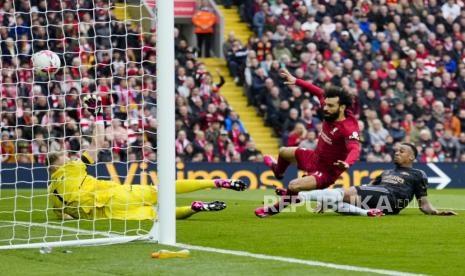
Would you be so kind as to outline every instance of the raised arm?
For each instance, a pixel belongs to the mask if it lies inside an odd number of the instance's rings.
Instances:
[[[219,88],[220,88],[225,84],[225,80],[220,70],[218,69],[216,69],[217,74],[220,79],[220,82],[215,84],[217,85],[216,86]]]
[[[313,95],[318,97],[319,100],[321,105],[325,104],[324,103],[324,90],[310,83],[300,79],[298,79],[291,74],[289,72],[287,69],[281,69],[280,72],[280,76],[286,79],[285,83],[283,84],[290,85],[296,85],[308,91]]]
[[[457,215],[458,214],[452,211],[440,211],[434,208],[427,198],[427,196],[424,196],[419,199],[418,200],[419,207],[421,211],[425,214],[430,215],[449,216],[453,215]]]
[[[87,163],[93,163],[97,161],[98,151],[103,147],[105,139],[105,130],[103,114],[103,110],[100,97],[93,95],[91,96],[87,96],[83,99],[84,101],[84,107],[94,116],[95,120],[93,132],[92,141],[88,149],[82,155],[84,158],[89,159]]]

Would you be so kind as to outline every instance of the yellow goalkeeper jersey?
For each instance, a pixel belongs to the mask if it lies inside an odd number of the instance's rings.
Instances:
[[[102,180],[98,180],[92,176],[87,174],[86,167],[94,161],[84,152],[82,160],[67,162],[51,175],[49,187],[49,201],[51,206],[57,214],[65,213],[75,218],[96,219],[103,218],[129,220],[142,220],[155,218],[155,212],[153,206],[157,200],[157,193],[155,187],[151,186],[133,185],[120,185],[112,181]]]

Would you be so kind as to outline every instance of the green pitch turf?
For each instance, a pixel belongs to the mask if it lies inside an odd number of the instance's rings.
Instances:
[[[465,211],[458,211],[460,216],[452,217],[425,216],[416,208],[406,209],[400,215],[377,218],[342,216],[334,213],[318,214],[309,213],[304,205],[295,212],[282,214],[266,219],[258,219],[253,214],[253,210],[262,203],[264,194],[271,195],[272,191],[251,191],[241,192],[208,190],[189,194],[178,195],[178,206],[189,203],[194,200],[224,200],[228,206],[225,211],[197,214],[185,221],[177,221],[177,239],[180,243],[270,255],[356,266],[435,275],[460,275],[465,271],[464,257],[465,253]],[[159,260],[149,258],[151,252],[168,247],[142,242],[107,246],[66,248],[73,253],[62,253],[63,248],[54,248],[50,254],[40,254],[38,249],[0,250],[0,275],[51,275],[55,274],[78,275],[274,275],[280,274],[293,275],[323,274],[328,275],[356,275],[361,273],[326,268],[198,251],[191,251],[191,258]],[[46,198],[38,196],[31,201],[29,191],[18,191],[24,197],[16,200],[16,210],[26,210],[16,213],[14,218],[10,212],[15,203],[11,197],[13,191],[2,190],[0,197],[0,240],[9,239],[14,229],[5,221],[31,221],[41,223],[46,220],[45,206]],[[430,190],[430,201],[437,207],[465,209],[465,190],[452,190],[436,191]],[[111,227],[115,232],[140,226],[135,222],[125,223],[105,220],[96,222],[67,222],[64,226],[105,231]],[[33,227],[15,226],[15,235],[19,238],[43,236],[44,227]],[[50,236],[65,235],[65,239],[75,239],[76,233],[53,229],[47,229]],[[142,222],[140,228],[150,229],[150,222]],[[34,195],[39,195],[45,191],[36,191]],[[26,212],[32,205],[34,212]],[[51,216],[52,221],[59,222]]]

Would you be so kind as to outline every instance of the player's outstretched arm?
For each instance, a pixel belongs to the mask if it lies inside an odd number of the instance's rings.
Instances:
[[[89,147],[86,151],[86,155],[92,159],[88,161],[96,162],[98,155],[98,151],[103,147],[105,138],[105,129],[103,115],[103,110],[101,100],[101,98],[94,95],[89,95],[83,98],[83,105],[86,110],[93,115],[95,119],[95,123],[94,125],[92,141]]]
[[[432,215],[447,216],[456,215],[458,214],[452,211],[440,211],[434,208],[427,198],[427,196],[422,196],[418,201],[420,208],[420,210],[425,214]]]
[[[280,76],[285,79],[284,84],[289,85],[296,85],[308,91],[313,95],[317,96],[319,99],[321,104],[325,103],[324,102],[324,98],[323,93],[324,95],[324,90],[308,82],[298,79],[291,74],[288,70],[283,68],[284,69],[280,69]]]

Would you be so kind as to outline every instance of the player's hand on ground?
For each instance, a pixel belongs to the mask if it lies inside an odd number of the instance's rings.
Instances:
[[[280,75],[281,77],[286,79],[286,82],[285,80],[284,84],[289,85],[295,85],[297,78],[293,76],[289,72],[288,70],[283,68],[284,69],[280,69]]]
[[[101,96],[91,95],[86,95],[83,99],[83,107],[89,111],[92,115],[102,114],[103,113],[102,106]]]
[[[456,212],[452,211],[438,211],[436,214],[436,215],[441,216],[450,216],[459,215]]]
[[[341,169],[348,169],[349,167],[349,163],[348,165],[345,161],[339,160],[336,162],[332,164],[334,165]]]
[[[314,213],[319,213],[321,214],[325,212],[327,210],[324,208],[324,204],[322,202],[318,201],[316,207],[315,207],[312,209]]]

